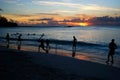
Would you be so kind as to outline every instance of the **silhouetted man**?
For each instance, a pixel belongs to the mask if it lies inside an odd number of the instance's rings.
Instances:
[[[9,33],[7,33],[6,38],[7,44],[7,48],[9,48],[9,42],[10,38]]]
[[[75,36],[73,36],[73,43],[72,52],[73,50],[72,57],[74,57],[75,56],[76,50],[77,38],[76,40]]]
[[[22,34],[19,34],[18,39],[18,48],[16,49],[20,50],[21,48],[21,38]]]
[[[117,46],[114,42],[115,40],[113,38],[109,44],[109,48],[108,59],[106,62],[106,63],[110,63],[109,62],[111,56],[111,62],[113,65],[114,61],[113,56],[115,54],[115,50],[117,47]]]

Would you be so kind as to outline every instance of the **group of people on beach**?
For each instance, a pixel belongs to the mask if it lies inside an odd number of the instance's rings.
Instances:
[[[107,59],[106,63],[109,64],[110,61],[113,65],[114,61],[114,57],[113,57],[115,53],[115,49],[117,49],[117,46],[115,42],[115,38],[114,40],[113,38],[109,44],[109,50]],[[38,47],[38,49],[39,53],[41,48],[45,51],[47,52],[45,53],[49,53],[50,45],[49,46],[50,41],[47,39],[45,40],[41,38],[45,35],[43,34],[42,34],[39,39],[38,42],[40,43]],[[77,40],[75,36],[73,36],[73,40],[72,51],[72,57],[75,57],[76,51]],[[18,40],[18,49],[20,49],[21,43],[22,38],[21,40],[21,38],[22,34],[19,34],[18,37],[17,42]],[[9,44],[10,38],[9,33],[7,33],[6,38],[7,44],[7,48],[9,48]],[[46,42],[46,48],[44,44],[44,43]],[[111,62],[110,60],[111,57]]]
[[[39,41],[40,43],[38,48],[38,52],[40,52],[40,48],[41,48],[45,51],[47,52],[45,53],[49,53],[50,46],[49,45],[50,42],[47,38],[46,41],[42,40],[44,39],[40,39]],[[46,42],[46,49],[44,43],[45,42]]]
[[[45,40],[41,38],[44,36],[44,32],[40,37],[38,41],[40,43],[38,47],[38,51],[39,53],[41,48],[45,51],[47,52],[45,53],[49,53],[50,48],[49,43],[51,42],[47,39]],[[44,43],[46,43],[46,48],[44,44]]]
[[[50,48],[49,43],[50,42],[47,38],[46,41],[44,41],[45,40],[41,38],[45,35],[43,33],[38,41],[40,43],[38,47],[38,51],[40,52],[40,48],[41,48],[45,51],[47,52],[45,53],[48,53]],[[17,32],[18,37],[17,35],[18,38],[17,39],[18,48],[16,49],[20,50],[21,48],[21,44],[22,38],[21,40],[22,34],[18,34]],[[6,38],[7,44],[7,48],[9,48],[10,37],[9,33],[7,33]],[[46,49],[44,43],[45,42],[46,42]]]

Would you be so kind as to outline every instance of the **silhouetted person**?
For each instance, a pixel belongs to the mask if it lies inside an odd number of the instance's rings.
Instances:
[[[9,33],[7,33],[6,38],[7,44],[7,48],[9,48],[9,44],[10,38]]]
[[[50,50],[49,42],[50,42],[47,38],[46,40],[46,53],[49,53],[49,48]]]
[[[117,47],[117,46],[114,41],[115,41],[113,38],[109,44],[109,48],[108,59],[106,62],[106,63],[110,63],[109,62],[111,56],[111,62],[113,65],[114,61],[113,56],[115,54],[115,50]]]
[[[77,40],[75,36],[73,36],[73,44],[72,48],[73,54],[72,52],[72,57],[74,57],[76,52],[76,48]]]
[[[44,40],[42,39],[41,38],[40,43],[38,50],[40,53],[40,49],[41,47],[44,51],[45,50],[44,47]]]
[[[18,45],[21,45],[21,38],[22,34],[19,34],[18,39]]]

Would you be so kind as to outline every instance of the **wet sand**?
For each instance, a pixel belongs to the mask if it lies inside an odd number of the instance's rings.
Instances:
[[[4,47],[0,47],[0,75],[1,75],[0,79],[3,80],[102,80],[100,79],[95,77],[91,77],[79,75],[72,73],[74,74],[70,73],[67,73],[63,70],[59,68],[54,68],[50,66],[46,66],[41,63],[37,64],[38,63],[34,62],[34,58],[39,57],[36,55],[33,56],[33,54],[39,54],[34,52],[31,54],[32,52],[21,51],[16,50],[12,49],[8,49]],[[43,59],[39,58],[39,61]],[[44,54],[45,53],[41,53],[40,54]]]
[[[94,62],[102,64],[106,64],[107,56],[108,55],[103,55],[105,56],[101,55],[95,54],[97,55],[93,54],[87,53],[77,52],[76,52],[76,54],[74,58],[82,60]],[[65,56],[72,57],[72,53],[73,52],[64,50],[56,49],[50,49],[49,53],[51,54],[55,54]],[[27,51],[38,52],[38,47],[32,46],[27,46],[23,45],[25,46],[22,45],[20,48],[20,50],[25,51]],[[115,67],[120,68],[120,60],[115,58],[115,61],[113,65],[111,66]],[[16,49],[17,50],[18,49],[18,45],[12,44],[10,44],[9,48],[12,49]],[[47,53],[45,51],[41,49],[41,51],[39,52],[45,53]],[[4,44],[0,43],[0,45],[4,46],[5,47],[7,46],[3,43]]]

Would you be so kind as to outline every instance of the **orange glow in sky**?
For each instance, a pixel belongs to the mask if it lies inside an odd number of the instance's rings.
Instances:
[[[80,22],[79,25],[82,26],[87,26],[90,25],[86,22]]]
[[[59,25],[82,26],[88,26],[92,24],[86,23],[86,21],[87,21],[93,17],[98,17],[107,16],[105,15],[112,17],[120,16],[120,4],[119,6],[120,0],[0,0],[0,14],[8,19],[12,19],[16,21],[19,25],[24,25],[22,24],[29,25],[43,25],[43,23],[47,25]]]

